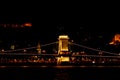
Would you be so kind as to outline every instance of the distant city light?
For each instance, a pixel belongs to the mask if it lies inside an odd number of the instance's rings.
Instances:
[[[109,44],[112,45],[116,45],[120,44],[120,34],[115,34],[114,38],[112,40]]]
[[[25,26],[31,27],[33,25],[30,23],[24,23],[24,27]]]
[[[21,28],[28,27],[32,27],[32,23],[28,23],[18,24],[11,23],[13,24],[0,24],[0,27],[9,28]]]

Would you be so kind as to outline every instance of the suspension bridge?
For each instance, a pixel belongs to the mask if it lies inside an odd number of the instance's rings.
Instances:
[[[26,65],[24,64],[54,64],[61,65],[62,63],[73,64],[71,65],[76,64],[80,65],[83,64],[87,64],[85,65],[92,64],[109,64],[120,65],[120,54],[97,49],[86,46],[72,42],[69,41],[69,39],[68,35],[60,35],[58,39],[59,40],[51,43],[50,43],[42,45],[38,44],[37,46],[29,47],[20,49],[6,50],[0,52],[0,63],[1,65],[6,64],[15,64],[17,63]],[[48,52],[44,50],[42,51],[43,46],[44,48],[48,46],[52,47],[50,46],[52,45],[57,45],[57,47],[55,46],[57,50],[54,52]],[[30,52],[29,51],[29,50],[34,50]],[[74,50],[72,49],[77,48]]]

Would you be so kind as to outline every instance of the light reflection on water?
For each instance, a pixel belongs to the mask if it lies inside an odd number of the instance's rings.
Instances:
[[[7,78],[15,80],[24,80],[29,79],[38,80],[42,79],[40,80],[89,80],[93,79],[96,80],[107,80],[113,78],[115,79],[113,80],[120,79],[119,75],[113,75],[120,71],[120,66],[0,66],[0,74],[2,78]]]
[[[28,66],[24,65],[26,66],[0,66],[0,68],[11,68],[15,67],[22,68],[91,68],[89,67],[93,68],[91,67],[100,68],[120,68],[120,66],[83,66],[85,65],[79,66],[45,66],[47,65],[39,66]]]

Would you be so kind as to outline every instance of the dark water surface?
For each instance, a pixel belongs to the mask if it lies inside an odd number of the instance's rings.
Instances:
[[[120,73],[120,67],[118,66],[112,66],[114,67],[109,66],[105,67],[106,66],[96,66],[98,67],[94,66],[48,66],[50,67],[46,66],[19,66],[21,67],[13,66],[10,67],[6,66],[0,66],[0,78],[1,78],[0,80],[6,80],[4,79],[13,80],[109,80],[111,79],[116,80],[120,79],[120,76],[119,71]]]

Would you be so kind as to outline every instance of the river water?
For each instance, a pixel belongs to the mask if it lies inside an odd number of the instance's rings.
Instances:
[[[111,79],[116,80],[120,79],[120,73],[119,75],[120,70],[120,66],[106,66],[108,67],[104,66],[18,66],[20,67],[16,66],[0,66],[0,78],[1,78],[0,80],[6,80],[4,79],[13,80],[107,80]]]

